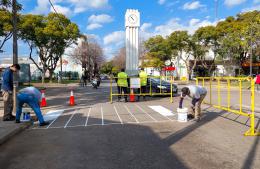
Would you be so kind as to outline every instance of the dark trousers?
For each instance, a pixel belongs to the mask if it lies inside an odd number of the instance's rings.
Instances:
[[[142,96],[142,94],[146,94],[146,86],[140,86],[142,87],[138,89],[138,94],[140,94],[140,92]],[[138,95],[138,101],[140,99],[140,95]],[[147,96],[143,95],[144,100],[145,98]]]
[[[117,86],[118,90],[118,94],[122,94],[123,91],[124,93],[125,94],[129,93],[127,91],[127,87],[125,87]],[[127,100],[127,95],[124,95],[125,100]],[[118,99],[121,99],[121,95],[118,95]]]

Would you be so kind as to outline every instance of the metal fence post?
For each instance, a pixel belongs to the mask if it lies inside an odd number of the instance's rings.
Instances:
[[[221,107],[221,102],[220,89],[220,79],[218,77],[217,82],[218,96],[218,106]]]
[[[112,77],[110,77],[110,102],[112,105],[113,101],[113,97],[112,84]]]
[[[212,105],[212,78],[210,78],[210,105]]]
[[[227,79],[228,87],[228,112],[230,109],[230,79]]]
[[[173,103],[173,84],[172,75],[171,78],[171,103]]]
[[[240,114],[242,111],[242,81],[240,78],[239,82],[239,86],[240,96],[240,100],[239,98],[240,102]]]

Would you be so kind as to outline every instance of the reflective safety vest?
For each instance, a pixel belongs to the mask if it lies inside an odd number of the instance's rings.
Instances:
[[[147,74],[143,71],[142,70],[139,74],[140,79],[141,83],[141,86],[146,86],[147,84]]]
[[[120,74],[119,72],[117,76],[118,78],[117,82],[118,86],[123,87],[128,87],[128,84],[127,79],[128,75],[124,72],[120,72]]]

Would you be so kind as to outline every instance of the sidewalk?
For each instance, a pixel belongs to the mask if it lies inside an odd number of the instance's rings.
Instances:
[[[23,123],[17,124],[13,121],[8,122],[4,122],[2,119],[3,115],[3,103],[1,98],[0,100],[0,145],[1,145],[8,140],[14,136],[30,126],[30,123]]]

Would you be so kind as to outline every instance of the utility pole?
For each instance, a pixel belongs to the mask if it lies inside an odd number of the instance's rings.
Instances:
[[[18,54],[17,37],[17,5],[16,0],[12,0],[12,11],[13,17],[12,15],[13,19],[12,17],[13,23],[13,64],[18,64]],[[13,101],[14,99],[13,106],[13,112],[16,112],[16,105],[17,97],[16,92],[17,94],[18,78],[18,74],[16,73],[14,73],[14,77],[13,82],[14,80],[13,87]]]

